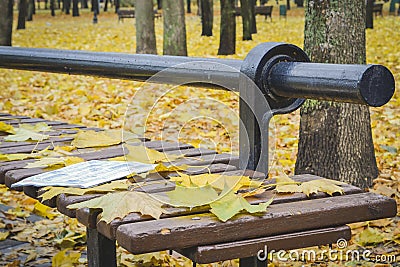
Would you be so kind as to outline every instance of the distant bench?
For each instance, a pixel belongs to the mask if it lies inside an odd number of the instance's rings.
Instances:
[[[273,6],[255,6],[255,14],[258,15],[264,15],[266,20],[269,17],[271,20],[272,22],[272,14]],[[235,16],[241,16],[241,7],[236,7],[235,10]]]
[[[118,16],[118,20],[121,21],[122,19],[122,22],[124,18],[135,18],[135,10],[133,9],[119,9],[117,12]],[[160,18],[161,16],[161,14],[156,10],[154,10],[154,17],[156,18]]]
[[[373,12],[375,15],[376,16],[381,15],[379,16],[383,16],[382,9],[383,11],[383,3],[374,3],[373,8]]]

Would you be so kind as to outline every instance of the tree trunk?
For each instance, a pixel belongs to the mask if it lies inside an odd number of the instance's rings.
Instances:
[[[106,12],[107,12],[108,8],[108,6],[109,0],[105,0],[104,3],[104,7],[103,11]]]
[[[55,0],[50,0],[50,4],[51,16],[55,16]]]
[[[27,19],[27,21],[31,21],[33,20],[34,8],[35,7],[34,0],[28,0],[27,13],[26,21]]]
[[[115,2],[114,1],[115,7],[115,13],[117,13],[120,7],[120,0],[114,0]]]
[[[235,13],[234,15],[235,9],[235,0],[221,0],[221,21],[220,40],[218,52],[218,55],[226,55],[235,54],[235,44],[236,32]]]
[[[160,10],[162,9],[162,0],[157,0],[157,9]]]
[[[163,55],[172,55],[187,56],[186,30],[185,24],[184,9],[184,4],[183,0],[162,0],[163,14],[163,24],[164,28],[163,41]]]
[[[154,20],[153,5],[152,1],[144,0],[136,0],[135,8],[136,12],[135,11],[136,17],[136,42],[137,44],[136,49],[136,53],[141,54],[157,54],[156,43],[155,31],[154,26]]]
[[[88,9],[88,0],[82,0],[81,3],[81,8],[84,9]]]
[[[191,13],[191,0],[187,0],[187,13]]]
[[[12,35],[13,13],[13,0],[0,0],[0,10],[2,10],[2,16],[0,16],[0,45],[5,46],[11,46],[12,44]]]
[[[212,36],[213,20],[213,0],[201,0],[202,10],[201,16],[202,26],[202,36]]]
[[[371,186],[373,178],[377,177],[378,173],[374,152],[370,123],[369,110],[367,106],[351,104],[340,104],[331,102],[313,101],[308,100],[301,109],[300,133],[295,174],[310,173],[350,183],[363,188]],[[365,40],[365,1],[343,0],[335,1],[323,0],[321,1],[308,1],[306,9],[305,38],[304,48],[313,62],[339,63],[346,64],[365,64],[366,57]]]
[[[26,28],[25,21],[26,23],[27,9],[27,0],[20,0],[19,5],[18,19],[17,26],[17,30],[20,29],[24,29]]]
[[[256,0],[250,0],[250,15],[251,13],[250,17],[250,21],[251,33],[257,33],[256,24],[255,10]]]
[[[287,0],[286,4],[287,8],[287,10],[290,10],[291,8],[290,4],[290,0]]]
[[[79,0],[72,0],[73,7],[72,8],[72,16],[79,16],[79,10],[78,3],[79,5]]]
[[[66,15],[69,15],[70,14],[71,0],[64,0],[63,3],[63,8]]]
[[[366,28],[374,29],[373,28],[373,10],[374,0],[367,0],[366,3]]]
[[[252,25],[251,18],[251,9],[250,7],[252,0],[242,0],[240,1],[241,7],[240,6],[242,19],[243,31],[243,40],[252,40],[252,34],[251,23]]]

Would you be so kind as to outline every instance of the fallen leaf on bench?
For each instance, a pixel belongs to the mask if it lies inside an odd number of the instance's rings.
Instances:
[[[75,138],[74,139],[71,144],[77,148],[99,147],[105,147],[120,144],[121,142],[121,138],[116,138],[115,136],[111,136],[109,135],[105,132],[101,131],[98,132],[91,130],[87,131],[79,131]]]
[[[255,188],[261,185],[261,182],[252,180],[247,176],[229,176],[221,174],[215,173],[217,174],[210,174],[190,175],[179,173],[179,176],[170,178],[170,181],[174,181],[185,187],[189,187],[193,185],[200,187],[204,186],[208,184],[214,188],[222,191],[227,183],[234,192],[238,190],[243,187],[251,187]]]
[[[68,206],[67,208],[74,209],[85,208],[89,208],[93,209],[98,208],[102,209],[103,211],[100,215],[102,221],[109,223],[113,220],[117,218],[123,218],[129,214],[134,212],[138,212],[144,215],[148,215],[154,218],[159,219],[161,215],[168,212],[162,208],[163,203],[153,198],[148,194],[141,192],[137,192],[125,191],[127,192],[109,193],[100,197],[78,203],[73,204]]]
[[[272,203],[273,199],[271,198],[268,202],[262,203],[255,205],[251,205],[243,196],[235,194],[233,191],[230,191],[220,199],[210,204],[211,209],[210,210],[213,214],[217,216],[219,220],[225,222],[243,210],[248,211],[246,212],[252,213],[265,212],[268,206]]]
[[[56,158],[50,157],[45,157],[38,160],[34,162],[30,162],[23,168],[45,168],[59,166],[59,167],[63,167],[74,164],[85,161],[84,160],[84,159],[77,157],[70,156],[66,157],[60,157]]]
[[[15,130],[13,126],[0,121],[0,132],[4,132],[12,134],[15,134]]]
[[[182,186],[178,184],[173,191],[166,192],[169,199],[165,200],[168,204],[177,207],[187,207],[191,209],[195,207],[202,206],[209,204],[219,198],[219,194],[217,192],[212,186],[208,184],[204,186],[199,187],[194,185],[192,187],[188,187]]]
[[[277,193],[303,193],[309,196],[312,194],[319,192],[324,192],[330,195],[337,193],[343,194],[343,189],[339,185],[343,185],[344,183],[337,181],[326,179],[321,179],[313,180],[301,183],[295,181],[287,176],[276,177],[276,189],[275,189]]]
[[[10,233],[7,231],[3,232],[0,232],[0,241],[4,241],[8,237]]]
[[[22,160],[32,158],[38,158],[42,156],[41,154],[37,153],[18,153],[16,154],[0,154],[0,160],[5,160],[9,161]]]
[[[46,187],[40,190],[41,192],[46,191],[40,195],[42,202],[46,200],[52,199],[60,194],[75,195],[82,195],[90,193],[105,193],[123,190],[128,190],[129,186],[132,184],[126,181],[128,180],[118,180],[112,182],[100,185],[95,187],[82,189],[84,188],[61,187]]]
[[[21,124],[20,123],[19,128],[15,128],[15,134],[4,137],[5,142],[6,141],[13,141],[20,142],[29,140],[36,141],[40,141],[45,140],[49,138],[49,135],[44,134],[39,132],[51,131],[51,126],[49,126],[45,123],[38,123],[34,125],[26,124]]]
[[[176,155],[163,153],[153,149],[150,149],[144,146],[139,146],[125,145],[124,147],[128,152],[129,153],[125,155],[125,157],[127,161],[131,161],[151,164],[155,163],[166,162],[170,162],[182,157],[181,155]]]

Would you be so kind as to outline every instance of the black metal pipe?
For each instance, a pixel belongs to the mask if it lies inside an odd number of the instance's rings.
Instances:
[[[268,79],[271,90],[273,94],[284,97],[315,99],[336,101],[337,102],[347,102],[359,104],[364,104],[372,106],[381,106],[389,101],[394,93],[395,87],[394,77],[386,67],[379,65],[349,65],[290,62],[279,62],[270,71]]]
[[[176,84],[188,83],[203,87],[216,88],[223,88],[235,91],[239,90],[240,69],[243,61],[239,60],[183,57],[134,54],[112,53],[46,49],[9,47],[0,47],[0,67],[27,70],[86,75],[142,81],[149,81]],[[306,98],[347,102],[375,106],[380,106],[389,101],[394,92],[394,77],[386,67],[378,65],[352,65],[288,62],[279,62],[274,65],[264,79],[268,79],[269,88],[260,88],[264,91],[271,91],[273,95],[290,98]]]

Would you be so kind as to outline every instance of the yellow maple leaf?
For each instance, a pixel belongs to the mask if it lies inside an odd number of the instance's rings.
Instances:
[[[6,132],[11,134],[15,134],[15,130],[13,126],[0,121],[0,132]]]
[[[150,149],[144,146],[139,146],[125,145],[123,149],[127,149],[128,153],[128,154],[124,156],[127,161],[131,161],[145,163],[153,164],[154,163],[166,162],[170,162],[182,157],[183,156],[170,154],[163,153],[153,149]]]
[[[100,197],[78,203],[72,204],[67,207],[71,209],[88,208],[99,208],[103,210],[100,216],[102,220],[108,223],[117,218],[123,218],[129,214],[134,212],[138,212],[144,215],[149,215],[154,218],[159,219],[161,215],[168,212],[162,208],[163,203],[162,203],[145,193],[141,192],[135,192],[127,191],[125,192],[109,193]]]
[[[84,161],[84,159],[77,157],[72,156],[69,156],[65,157],[56,157],[58,158],[52,157],[45,157],[35,161],[36,162],[31,162],[27,164],[24,168],[37,168],[58,167],[63,167],[78,163]]]
[[[68,267],[73,266],[78,263],[81,256],[81,253],[79,252],[72,252],[74,251],[69,252],[70,250],[71,249],[66,249],[57,253],[52,259],[52,267]]]
[[[36,202],[34,206],[34,213],[43,217],[45,217],[49,219],[52,219],[57,216],[57,214],[53,212],[51,208],[47,206],[40,203],[41,202]]]
[[[46,200],[52,199],[60,194],[75,195],[82,195],[92,193],[104,193],[116,191],[121,190],[127,190],[131,184],[126,180],[119,180],[115,181],[90,188],[83,188],[61,187],[46,187],[41,190],[42,194],[40,195],[42,202]]]
[[[109,135],[102,131],[97,132],[92,130],[88,130],[90,131],[79,131],[75,138],[74,139],[71,144],[76,147],[78,148],[97,147],[105,147],[120,144],[122,139],[109,136]]]

